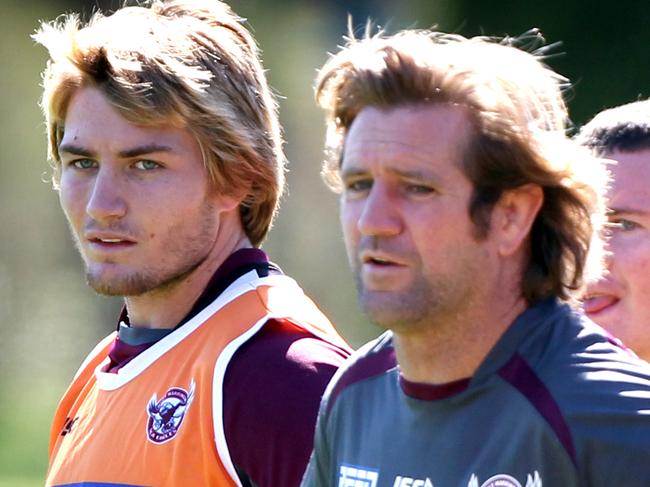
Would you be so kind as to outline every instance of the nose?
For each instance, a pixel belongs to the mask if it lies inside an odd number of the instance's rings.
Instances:
[[[362,235],[371,236],[391,236],[398,235],[403,229],[398,203],[387,186],[376,180],[363,202],[363,206],[357,224],[357,228]]]
[[[92,188],[89,199],[86,206],[86,212],[93,220],[103,223],[108,223],[121,218],[127,213],[127,205],[123,195],[124,190],[118,175],[112,168],[105,166],[100,166],[94,179]]]

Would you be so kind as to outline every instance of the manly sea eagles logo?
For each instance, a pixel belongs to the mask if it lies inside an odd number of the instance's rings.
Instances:
[[[147,434],[150,441],[158,444],[166,442],[170,440],[176,435],[189,408],[194,397],[195,387],[194,381],[192,379],[189,392],[179,387],[170,388],[159,402],[157,399],[157,395],[154,393],[148,404],[147,409],[149,417],[147,425]]]
[[[522,484],[513,477],[505,474],[499,474],[488,479],[480,485],[477,475],[472,475],[468,484],[468,487],[494,487],[522,487]],[[538,472],[536,471],[532,474],[528,474],[525,487],[542,487],[542,480]]]

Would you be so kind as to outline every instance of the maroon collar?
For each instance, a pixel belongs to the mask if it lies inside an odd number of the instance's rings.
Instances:
[[[236,251],[229,256],[214,273],[203,292],[195,302],[188,314],[180,321],[176,328],[187,322],[200,311],[213,301],[231,284],[238,278],[255,269],[262,278],[272,273],[283,273],[278,266],[270,262],[266,253],[260,249],[256,248],[244,248]],[[118,332],[120,323],[130,324],[126,307],[124,305],[118,319],[117,328]]]
[[[470,382],[469,378],[462,379],[443,384],[437,385],[407,381],[400,372],[399,380],[401,388],[405,394],[416,399],[425,400],[429,401],[443,399],[456,395],[465,390],[468,386]]]
[[[267,256],[262,250],[254,248],[247,248],[236,251],[226,259],[213,275],[201,296],[197,299],[191,310],[186,316],[175,328],[183,325],[215,299],[231,284],[238,278],[255,269],[260,277],[264,277],[272,273],[281,273],[280,269],[269,261]],[[136,343],[128,343],[128,334],[121,331],[120,323],[130,324],[125,305],[121,312],[118,324],[118,334],[109,352],[110,362],[106,370],[110,372],[116,372],[128,362],[166,335],[161,333],[159,329],[154,331],[158,333],[146,333],[153,330],[138,330],[141,339]],[[171,333],[174,329],[169,329],[167,333]]]

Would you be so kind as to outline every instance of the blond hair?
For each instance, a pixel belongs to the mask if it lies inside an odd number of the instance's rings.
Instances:
[[[561,91],[568,81],[546,67],[538,56],[517,48],[517,44],[528,43],[528,49],[539,48],[543,40],[536,31],[518,39],[507,38],[501,41],[484,37],[467,38],[436,32],[407,30],[392,36],[378,35],[355,39],[352,35],[340,52],[332,56],[320,71],[316,83],[316,100],[325,111],[328,129],[326,143],[327,157],[323,166],[323,177],[335,191],[341,188],[339,171],[345,137],[357,115],[367,106],[385,108],[413,104],[449,103],[468,107],[474,132],[462,158],[462,169],[474,187],[468,211],[475,225],[478,239],[488,234],[491,210],[504,191],[532,183],[543,188],[544,201],[531,229],[529,261],[522,277],[522,295],[530,303],[552,295],[569,300],[582,288],[586,272],[599,275],[602,243],[597,229],[602,222],[602,194],[608,177],[603,165],[594,162],[590,155],[566,136],[567,112]],[[587,258],[590,247],[595,251],[587,267]]]
[[[211,181],[216,191],[231,194],[246,191],[240,210],[242,225],[253,246],[261,244],[271,226],[284,185],[284,158],[276,102],[267,84],[255,41],[229,7],[220,1],[179,0],[166,2],[154,0],[144,6],[126,6],[108,17],[98,12],[83,26],[77,15],[66,15],[55,22],[42,24],[34,39],[48,49],[50,58],[43,76],[43,95],[41,103],[46,119],[49,142],[49,155],[54,167],[53,181],[57,184],[60,172],[59,146],[65,130],[66,110],[73,95],[80,87],[93,86],[102,91],[112,105],[130,122],[145,125],[169,124],[190,130],[198,140]]]

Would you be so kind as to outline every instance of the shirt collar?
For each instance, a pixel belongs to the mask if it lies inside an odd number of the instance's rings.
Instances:
[[[195,302],[188,314],[183,318],[175,328],[183,325],[215,299],[231,284],[237,279],[251,270],[256,270],[261,277],[265,277],[272,273],[282,273],[281,269],[270,261],[266,253],[259,248],[243,248],[232,253],[219,267],[212,276],[203,292]],[[130,324],[126,307],[122,307],[117,326],[118,334],[122,335],[122,328],[128,328]]]

